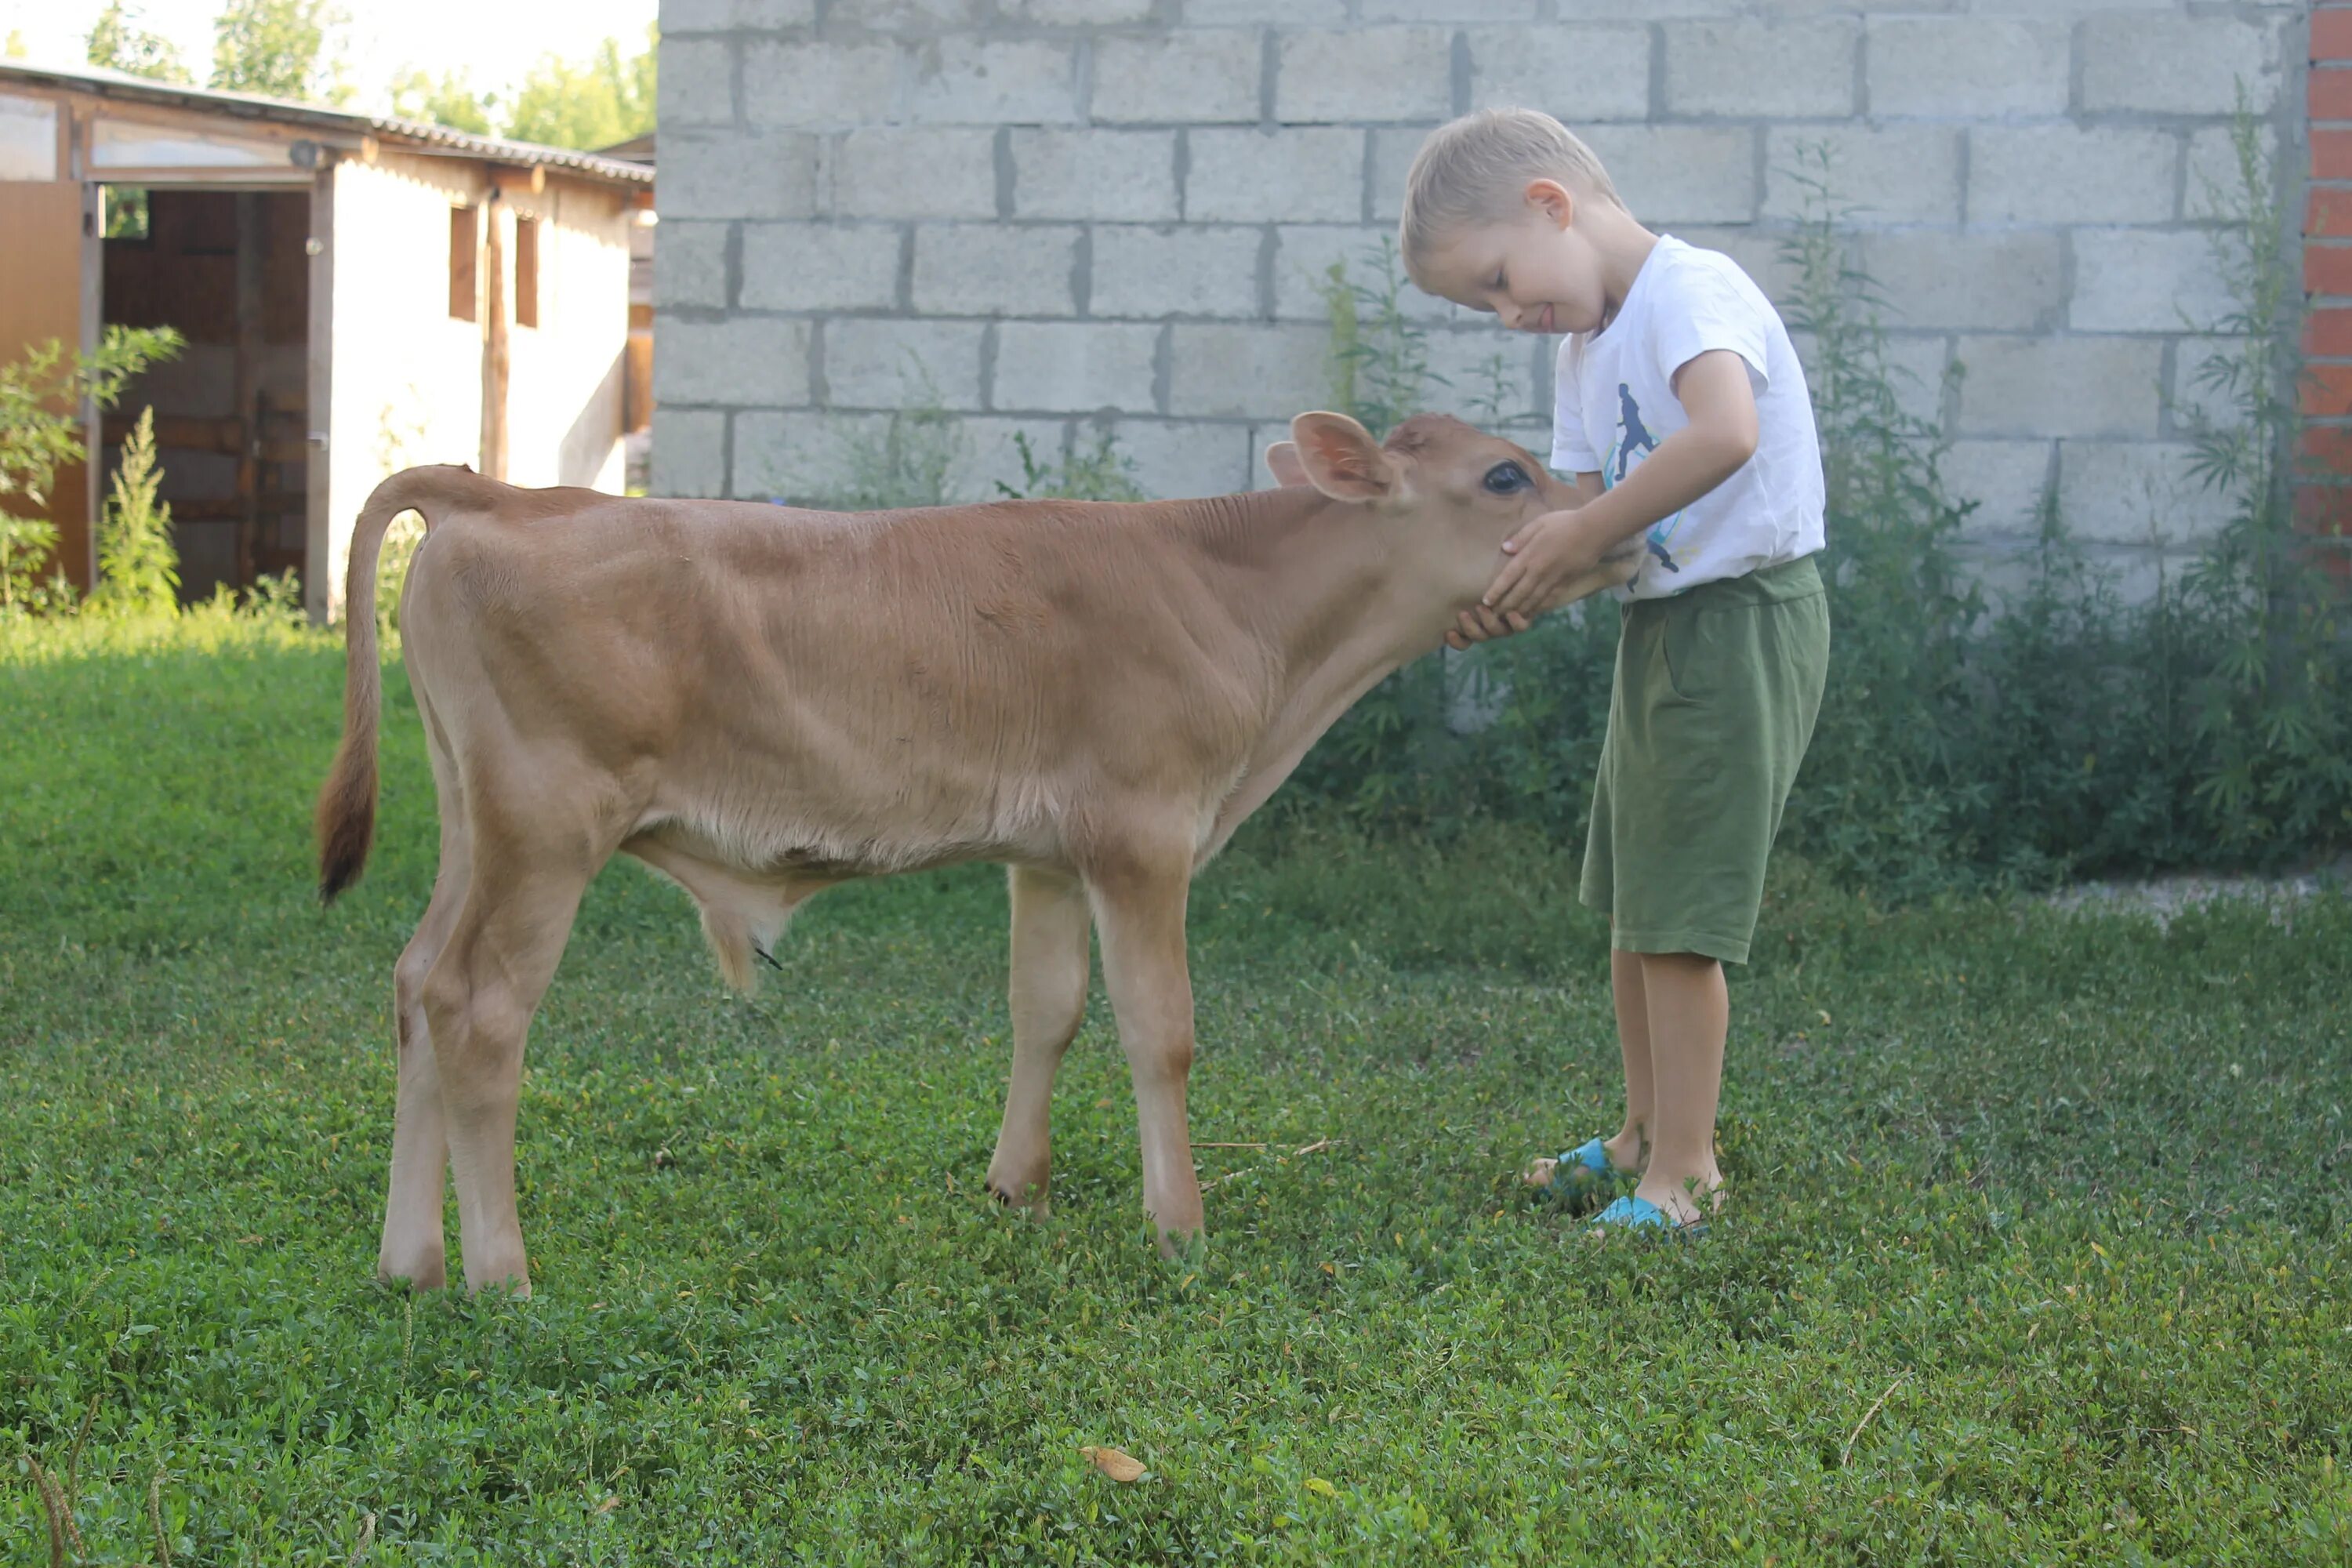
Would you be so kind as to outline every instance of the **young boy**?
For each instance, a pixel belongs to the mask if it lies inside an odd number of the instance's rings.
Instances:
[[[1605,553],[1641,533],[1643,563],[1629,585],[1580,897],[1612,918],[1612,985],[1626,1085],[1625,1119],[1617,1132],[1528,1167],[1529,1183],[1561,1192],[1638,1172],[1638,1186],[1597,1216],[1602,1228],[1696,1226],[1721,1201],[1713,1139],[1728,1016],[1722,963],[1745,963],[1759,907],[1767,855],[1821,703],[1830,637],[1824,593],[1812,556],[1823,544],[1823,477],[1806,382],[1784,325],[1762,292],[1730,258],[1653,234],[1634,219],[1591,150],[1547,114],[1509,109],[1475,113],[1433,132],[1411,168],[1402,222],[1402,259],[1417,285],[1523,331],[1568,333],[1559,352],[1552,467],[1574,476],[1580,506],[1537,518],[1511,540],[1494,584],[1449,639],[1456,647],[1521,630]]]

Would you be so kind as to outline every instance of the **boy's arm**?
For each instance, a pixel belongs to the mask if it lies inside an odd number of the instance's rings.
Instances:
[[[1463,615],[1459,634],[1472,642],[1525,628],[1529,619],[1552,606],[1551,595],[1561,586],[1591,571],[1620,544],[1715,489],[1750,458],[1759,440],[1758,417],[1746,363],[1732,350],[1711,350],[1679,368],[1672,386],[1690,422],[1667,438],[1612,489],[1591,495],[1580,473],[1577,481],[1585,503],[1573,510],[1548,513],[1530,521],[1502,547],[1509,557],[1476,608]]]

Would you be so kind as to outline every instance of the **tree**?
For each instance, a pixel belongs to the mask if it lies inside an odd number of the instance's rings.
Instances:
[[[588,61],[574,64],[551,54],[543,57],[517,90],[506,133],[520,140],[569,148],[592,149],[622,142],[652,131],[655,124],[657,29],[648,26],[643,51],[625,58],[619,39],[607,38]]]
[[[392,83],[393,113],[403,118],[426,121],[478,135],[492,135],[495,94],[477,92],[465,71],[446,73],[436,79],[420,68],[412,68],[395,76]]]
[[[142,28],[140,10],[119,0],[110,0],[86,37],[86,58],[92,65],[165,82],[189,84],[194,79],[179,49],[168,38]]]
[[[214,64],[209,85],[215,89],[289,99],[344,103],[353,95],[338,58],[346,16],[330,0],[228,0],[215,20]]]

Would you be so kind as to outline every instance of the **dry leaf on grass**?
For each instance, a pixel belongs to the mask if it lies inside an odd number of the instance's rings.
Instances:
[[[1081,1447],[1080,1454],[1113,1481],[1124,1484],[1135,1482],[1146,1473],[1147,1466],[1116,1447],[1087,1446]]]

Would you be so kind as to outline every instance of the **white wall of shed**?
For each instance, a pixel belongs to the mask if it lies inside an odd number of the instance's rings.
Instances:
[[[522,487],[570,485],[618,493],[623,489],[624,357],[627,340],[631,224],[620,193],[558,179],[536,196],[513,198],[504,217],[509,330],[508,479]],[[539,325],[526,328],[514,322],[514,221],[520,213],[535,213],[540,220]]]

